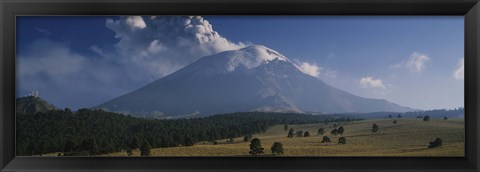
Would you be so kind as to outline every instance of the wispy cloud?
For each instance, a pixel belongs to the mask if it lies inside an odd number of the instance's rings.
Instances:
[[[455,79],[459,80],[463,80],[464,78],[464,58],[460,58],[456,68],[453,72],[453,75]]]
[[[323,69],[316,64],[314,63],[303,62],[299,62],[301,63],[297,64],[298,69],[299,69],[304,73],[312,76],[318,78],[320,74],[320,70]]]
[[[416,72],[420,72],[424,70],[426,67],[426,63],[430,61],[431,61],[431,59],[428,55],[424,54],[420,54],[416,52],[414,52],[410,57],[407,62],[406,65],[406,67],[412,71]]]
[[[360,78],[359,83],[362,88],[382,88],[382,89],[386,88],[386,87],[381,79],[374,79],[373,77],[369,76],[365,77]]]
[[[405,68],[411,71],[412,72],[419,73],[426,69],[427,67],[426,63],[432,60],[431,59],[427,54],[422,54],[415,52],[405,61],[400,62],[396,64],[394,64],[389,66],[390,68],[395,69]]]
[[[35,27],[35,29],[36,31],[41,33],[45,35],[46,36],[50,36],[51,32],[49,30],[40,28],[39,27]]]

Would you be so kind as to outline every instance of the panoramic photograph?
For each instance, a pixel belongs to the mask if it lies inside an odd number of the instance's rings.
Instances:
[[[464,84],[464,16],[210,16],[16,16],[16,156],[164,157],[255,157],[370,157],[465,157]]]

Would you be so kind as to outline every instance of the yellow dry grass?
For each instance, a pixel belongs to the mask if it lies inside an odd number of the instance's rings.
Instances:
[[[287,131],[284,131],[283,125],[274,126],[268,129],[265,133],[255,134],[252,136],[260,139],[265,150],[265,155],[272,155],[270,149],[274,142],[281,142],[286,150],[282,156],[446,156],[450,157],[455,156],[464,156],[464,146],[465,136],[463,119],[451,119],[447,120],[433,119],[429,122],[425,122],[420,119],[396,119],[399,124],[392,124],[393,119],[379,119],[375,120],[367,120],[341,124],[345,129],[344,136],[347,142],[344,146],[337,143],[340,136],[334,136],[329,133],[333,128],[333,123],[327,125],[321,124],[289,125],[289,127],[299,130],[308,131],[312,135],[309,137],[301,137],[287,138]],[[207,142],[202,142],[190,147],[182,147],[160,148],[152,149],[152,156],[249,156],[249,142],[243,142],[243,138],[235,138],[235,143],[227,143],[226,140],[219,140],[217,145]],[[325,128],[327,137],[328,135],[333,141],[329,143],[321,143],[322,137],[317,135],[318,128]],[[434,140],[440,137],[443,141],[443,146],[431,149],[427,148],[429,142]],[[372,123],[377,123],[380,127],[379,133],[371,134]],[[119,152],[110,154],[103,156],[127,156],[126,152]],[[139,156],[138,150],[134,152],[134,156]]]

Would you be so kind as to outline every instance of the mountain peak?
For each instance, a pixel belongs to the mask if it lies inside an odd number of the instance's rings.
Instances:
[[[274,60],[289,62],[288,58],[277,52],[273,50],[262,45],[252,45],[247,47],[236,50],[226,51],[212,56],[216,62],[226,62],[226,69],[229,72],[235,71],[237,67],[242,66],[248,69],[252,69],[270,61],[276,61]]]

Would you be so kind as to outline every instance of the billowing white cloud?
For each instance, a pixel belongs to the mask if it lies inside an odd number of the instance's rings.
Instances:
[[[128,17],[121,17],[118,19],[107,19],[106,26],[110,29],[115,32],[119,41],[115,46],[118,59],[124,63],[128,63],[131,69],[131,75],[137,76],[140,74],[149,73],[147,80],[157,79],[173,72],[202,57],[224,51],[238,49],[246,46],[242,43],[234,43],[221,36],[218,32],[214,31],[212,25],[206,20],[199,16],[159,16],[155,17],[140,17],[145,25],[144,29],[138,30],[132,29],[129,20],[135,20]]]
[[[429,56],[425,54],[420,54],[416,52],[414,52],[410,57],[407,62],[406,65],[406,67],[412,71],[416,72],[420,72],[424,70],[426,67],[426,62],[431,61],[431,60]]]
[[[299,64],[297,64],[298,69],[299,69],[304,73],[318,78],[320,74],[320,70],[323,69],[316,64],[314,63],[302,62]]]
[[[125,23],[127,24],[133,29],[143,29],[147,26],[146,25],[142,17],[140,16],[128,16],[127,18],[126,16]]]
[[[386,87],[381,79],[375,79],[372,77],[368,76],[366,77],[362,77],[359,82],[361,87],[364,88],[380,88],[385,89]]]
[[[114,19],[106,19],[106,27],[112,30],[118,40],[113,50],[103,49],[95,44],[88,48],[93,52],[98,54],[100,58],[87,57],[75,51],[66,44],[49,40],[40,40],[31,44],[30,48],[26,49],[18,54],[19,74],[16,79],[20,82],[18,93],[23,93],[38,89],[42,95],[51,96],[59,92],[64,93],[64,99],[72,100],[71,97],[76,97],[74,101],[68,101],[71,104],[63,104],[62,98],[48,97],[53,103],[63,107],[79,108],[74,105],[87,103],[93,106],[119,95],[126,93],[171,73],[187,65],[204,56],[211,55],[222,51],[238,49],[246,46],[242,43],[233,43],[214,31],[212,25],[202,17],[194,16],[162,16],[154,17],[125,16]],[[81,103],[75,101],[84,101]]]
[[[453,73],[454,78],[459,80],[463,80],[464,78],[464,58],[461,58],[458,63],[456,68]]]

